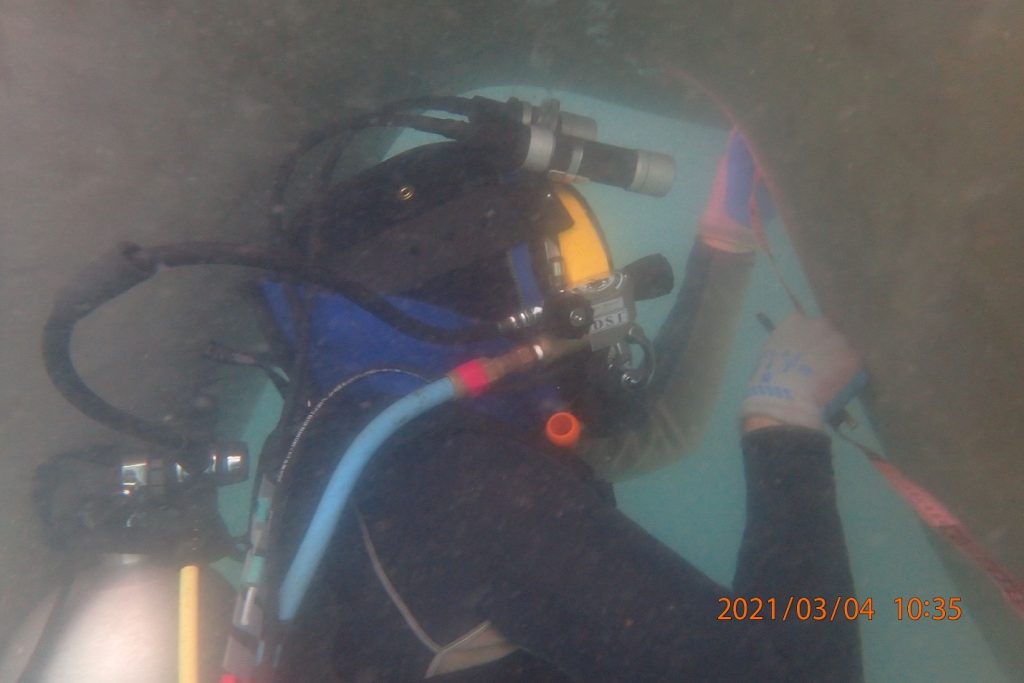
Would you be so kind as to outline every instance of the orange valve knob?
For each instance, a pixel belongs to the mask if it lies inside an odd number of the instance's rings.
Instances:
[[[556,412],[550,416],[546,424],[545,432],[548,439],[552,444],[564,448],[571,448],[577,445],[581,432],[581,424],[578,418],[571,412]]]

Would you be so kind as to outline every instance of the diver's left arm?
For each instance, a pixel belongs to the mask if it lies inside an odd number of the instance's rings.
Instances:
[[[699,236],[691,250],[683,280],[672,309],[654,341],[657,370],[640,408],[645,414],[640,424],[605,438],[591,439],[582,443],[581,454],[602,478],[613,481],[626,479],[669,464],[698,448],[714,407],[735,336],[754,260],[754,253],[730,253],[710,246]]]
[[[657,370],[638,407],[644,415],[638,424],[613,436],[585,443],[581,454],[603,479],[621,480],[664,466],[699,448],[713,410],[736,333],[746,291],[749,284],[756,245],[750,201],[759,184],[754,159],[742,135],[733,130],[719,164],[708,203],[700,219],[699,229],[674,306],[654,342]]]

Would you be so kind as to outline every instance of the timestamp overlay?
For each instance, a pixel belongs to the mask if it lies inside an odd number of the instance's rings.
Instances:
[[[721,621],[784,621],[825,622],[866,620],[871,621],[876,618],[893,617],[898,621],[959,621],[963,616],[962,598],[958,596],[908,596],[895,597],[891,600],[877,600],[873,597],[841,596],[788,596],[784,597],[768,596],[725,596],[718,598],[720,609],[717,619]]]

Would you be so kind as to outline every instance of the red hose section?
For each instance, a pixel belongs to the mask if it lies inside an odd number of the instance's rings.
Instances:
[[[486,391],[487,387],[491,384],[491,380],[487,372],[485,364],[478,358],[466,362],[453,369],[449,374],[457,378],[458,382],[465,391],[465,395],[472,397],[478,396]]]

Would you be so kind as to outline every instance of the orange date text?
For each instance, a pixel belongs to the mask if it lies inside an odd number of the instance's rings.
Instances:
[[[827,598],[823,596],[790,596],[786,598],[766,597],[738,597],[719,597],[718,601],[722,609],[717,618],[720,621],[813,621],[820,622],[853,621],[864,618],[870,621],[874,618],[875,611],[872,598],[859,599],[853,596],[836,596]]]

